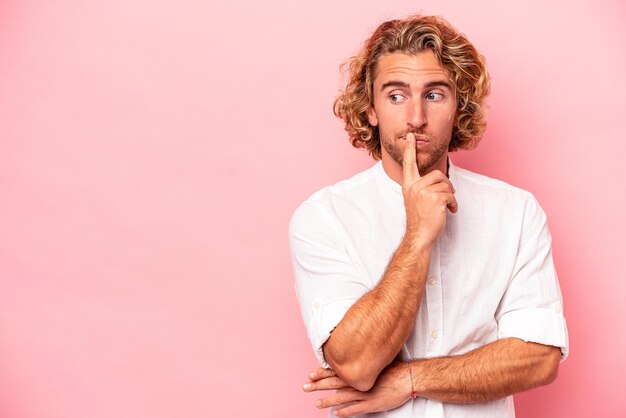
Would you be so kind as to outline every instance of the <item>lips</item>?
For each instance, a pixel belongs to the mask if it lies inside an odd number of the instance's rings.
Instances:
[[[419,135],[414,135],[416,140],[416,144],[418,145],[422,145],[426,144],[430,142],[430,140],[428,137]],[[406,135],[401,137],[402,140],[406,140]]]

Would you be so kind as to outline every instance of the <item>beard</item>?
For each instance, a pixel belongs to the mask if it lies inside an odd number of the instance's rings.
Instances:
[[[451,138],[447,140],[435,137],[425,132],[415,131],[408,133],[413,133],[417,136],[425,136],[429,140],[428,144],[429,148],[426,152],[418,152],[416,146],[416,159],[419,172],[423,174],[430,172],[448,149]],[[407,132],[403,135],[387,137],[380,132],[381,145],[387,152],[399,165],[403,166],[403,159],[404,149],[398,145],[405,141],[402,137],[406,138]]]

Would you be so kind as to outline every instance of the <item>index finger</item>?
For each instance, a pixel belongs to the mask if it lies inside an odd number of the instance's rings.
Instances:
[[[416,142],[414,134],[408,133],[406,137],[406,141],[404,154],[403,159],[403,185],[408,186],[418,181],[421,177],[417,166],[416,157]]]
[[[302,388],[305,392],[309,392],[325,390],[334,390],[351,387],[342,380],[338,376],[334,376],[314,381],[310,380],[303,384]]]
[[[337,374],[331,369],[329,369],[321,368],[321,367],[309,372],[308,375],[309,380],[314,381],[334,376]]]

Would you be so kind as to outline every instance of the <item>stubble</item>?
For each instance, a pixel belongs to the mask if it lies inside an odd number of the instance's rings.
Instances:
[[[419,152],[416,147],[416,160],[420,173],[427,173],[431,171],[448,149],[450,139],[446,141],[421,132],[414,132],[415,135],[426,136],[429,140],[429,144],[430,146],[428,152]],[[403,159],[404,147],[401,148],[400,144],[404,144],[405,140],[398,136],[391,139],[385,138],[381,135],[381,144],[386,151],[401,167],[403,163]]]

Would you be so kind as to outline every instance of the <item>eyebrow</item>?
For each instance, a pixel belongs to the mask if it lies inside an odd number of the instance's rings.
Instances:
[[[382,91],[389,87],[394,87],[409,88],[410,84],[405,82],[396,80],[394,80],[384,83],[383,83],[380,90]],[[436,80],[438,81],[433,81],[425,84],[424,88],[430,88],[434,87],[439,86],[447,87],[448,89],[453,90],[451,83],[445,80]]]
[[[407,82],[393,80],[382,84],[380,91],[381,90],[382,91],[389,87],[397,87],[408,88],[411,86]]]

